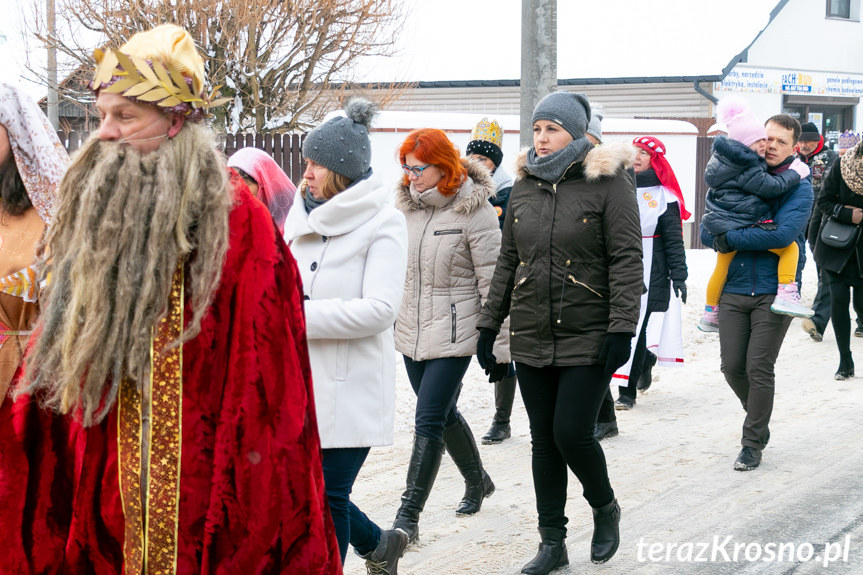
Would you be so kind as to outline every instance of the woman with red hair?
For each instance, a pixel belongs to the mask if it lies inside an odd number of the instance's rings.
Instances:
[[[405,214],[408,231],[408,266],[402,303],[395,326],[395,348],[403,354],[408,377],[417,396],[414,444],[401,505],[392,528],[406,531],[411,542],[417,539],[419,517],[435,480],[444,448],[450,453],[465,481],[465,495],[456,511],[457,515],[470,515],[479,511],[484,498],[490,496],[496,488],[483,467],[472,432],[456,406],[463,378],[477,344],[476,324],[482,301],[486,298],[500,247],[501,234],[496,212],[488,200],[497,189],[487,170],[461,159],[457,149],[442,130],[422,129],[410,133],[399,149],[399,159],[405,174],[397,191],[397,207]],[[508,339],[504,329],[497,351],[498,363],[486,372],[492,383],[506,376],[509,362]]]

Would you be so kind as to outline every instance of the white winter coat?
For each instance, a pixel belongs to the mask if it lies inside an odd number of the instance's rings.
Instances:
[[[322,448],[367,447],[392,444],[393,438],[395,389],[395,362],[393,327],[402,297],[407,257],[407,235],[405,217],[391,205],[388,192],[374,176],[359,181],[308,214],[301,196],[294,203],[285,222],[285,237],[298,264],[303,281],[308,340],[319,432]]]

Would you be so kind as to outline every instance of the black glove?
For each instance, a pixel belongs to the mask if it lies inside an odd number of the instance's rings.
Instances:
[[[626,363],[630,357],[633,334],[625,333],[613,332],[608,334],[599,354],[599,361],[600,365],[604,365],[605,372],[610,375]]]
[[[761,222],[757,224],[756,223],[755,227],[768,231],[774,231],[778,229],[778,225],[773,222]]]
[[[676,297],[680,298],[682,303],[685,304],[687,297],[687,287],[685,282],[681,281],[672,281],[672,286]]]
[[[497,362],[493,352],[494,343],[498,334],[497,332],[489,328],[478,328],[480,333],[478,338],[476,355],[480,366],[484,369],[487,376],[492,369],[496,367]]]
[[[505,378],[508,372],[510,363],[496,363],[491,369],[486,371],[488,378],[489,383],[496,383],[500,381]]]
[[[714,237],[713,248],[716,251],[720,253],[729,253],[735,251],[735,250],[731,248],[727,241],[726,234],[722,233]]]

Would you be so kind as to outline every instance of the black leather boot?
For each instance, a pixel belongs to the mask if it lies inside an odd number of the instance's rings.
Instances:
[[[408,535],[409,542],[414,542],[418,537],[418,520],[435,480],[440,464],[443,451],[443,444],[423,437],[415,436],[406,482],[406,488],[402,496],[402,502],[393,525],[393,529],[400,529]]]
[[[495,403],[496,411],[494,416],[492,425],[481,440],[483,444],[497,444],[511,437],[510,419],[516,388],[517,376],[504,377],[501,381],[495,383]]]
[[[457,422],[444,430],[444,441],[447,450],[457,466],[465,481],[465,490],[464,495],[455,513],[461,515],[471,515],[476,513],[480,510],[483,499],[490,496],[495,491],[495,486],[482,465],[479,452],[470,428],[460,413]]]
[[[835,380],[846,380],[855,376],[854,369],[854,364],[851,352],[840,352],[840,364],[835,376]]]
[[[593,508],[594,531],[591,543],[591,561],[598,564],[608,561],[616,552],[619,546],[620,540],[619,534],[620,508],[615,498],[610,503],[600,508]]]
[[[531,575],[544,575],[569,564],[567,550],[565,543],[565,532],[563,529],[539,527],[539,531],[542,540],[539,546],[536,556],[528,563],[523,568],[521,573]]]

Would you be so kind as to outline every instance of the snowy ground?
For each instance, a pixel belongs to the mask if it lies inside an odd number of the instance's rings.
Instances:
[[[570,566],[555,573],[723,574],[754,573],[772,574],[863,573],[863,462],[860,408],[863,403],[863,382],[833,380],[839,357],[830,327],[822,343],[813,342],[794,319],[777,362],[777,393],[771,425],[771,441],[760,469],[745,473],[733,471],[744,413],[719,371],[718,335],[700,333],[695,327],[702,310],[705,286],[715,258],[710,250],[688,251],[689,303],[684,307],[685,366],[678,368],[654,368],[654,383],[630,412],[617,412],[620,436],[603,441],[612,483],[622,508],[621,547],[611,562],[596,567],[588,561],[592,519],[576,478],[571,475],[567,511]],[[438,478],[420,521],[420,542],[410,547],[399,565],[399,574],[516,574],[535,553],[538,539],[530,462],[530,442],[526,415],[518,395],[513,416],[513,438],[497,446],[479,445],[483,461],[497,488],[475,517],[454,516],[464,485],[451,459],[445,455]],[[415,399],[399,360],[395,446],[373,449],[355,485],[353,500],[384,528],[389,528],[399,502],[411,449]],[[466,376],[459,406],[478,439],[486,430],[493,415],[493,392],[475,361]],[[811,258],[804,274],[804,300],[811,300],[816,286]],[[350,552],[344,569],[347,575],[365,573],[364,562]],[[863,358],[863,339],[852,338],[852,349]]]

